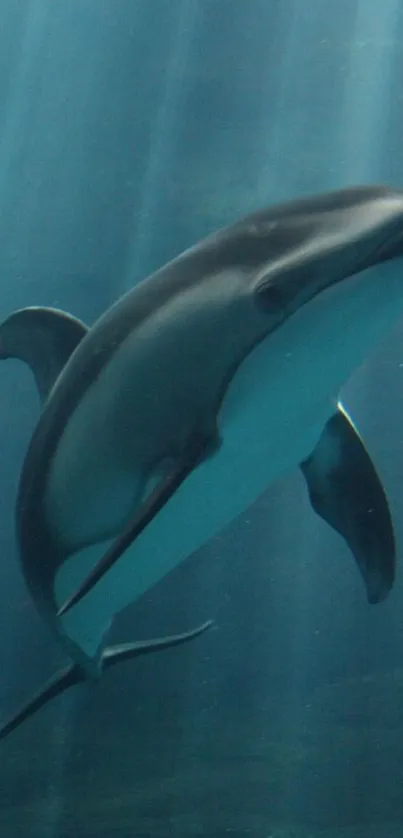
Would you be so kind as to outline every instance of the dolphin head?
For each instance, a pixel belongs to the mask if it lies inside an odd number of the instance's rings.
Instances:
[[[357,187],[302,200],[275,209],[262,210],[243,223],[243,232],[237,224],[231,229],[231,237],[237,237],[237,248],[242,250],[243,256],[249,255],[253,272],[252,287],[254,297],[262,311],[274,318],[277,324],[287,318],[321,292],[346,279],[384,262],[403,256],[403,192],[393,191],[385,187]]]

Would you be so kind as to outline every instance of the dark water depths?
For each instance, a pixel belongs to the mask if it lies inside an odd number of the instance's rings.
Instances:
[[[128,287],[208,232],[257,207],[289,197],[359,183],[403,184],[403,48],[403,11],[394,0],[326,4],[317,0],[72,0],[3,0],[0,46],[0,318],[22,305],[60,306],[90,323]],[[189,646],[116,668],[97,685],[72,691],[19,730],[0,746],[0,828],[6,838],[190,838],[194,836],[279,838],[400,838],[403,833],[403,607],[400,565],[396,587],[388,601],[377,608],[367,606],[359,577],[344,544],[312,514],[300,474],[292,474],[273,487],[246,515],[120,617],[113,630],[114,640],[127,640],[180,631],[212,617],[215,628]],[[14,505],[20,466],[39,410],[30,373],[14,361],[1,369],[0,454],[1,459],[0,666],[0,713],[5,719],[63,660],[32,605],[21,577],[14,537]],[[401,559],[403,462],[403,332],[400,326],[349,383],[343,395],[388,491]]]

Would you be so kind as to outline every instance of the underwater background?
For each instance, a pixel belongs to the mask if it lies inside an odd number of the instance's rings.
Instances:
[[[5,838],[228,838],[403,838],[403,507],[403,322],[349,382],[342,396],[361,432],[388,492],[398,543],[399,575],[390,599],[377,607],[368,607],[360,578],[344,542],[313,514],[299,471],[274,484],[250,510],[118,618],[111,633],[115,642],[181,631],[213,617],[214,628],[187,646],[120,666],[96,685],[72,689],[15,732],[0,748],[0,835]],[[135,282],[208,233],[263,205],[362,182],[403,186],[403,5],[394,0],[85,0],[0,0],[0,320],[19,307],[40,304],[64,309],[91,323]],[[0,466],[0,712],[2,721],[65,660],[33,606],[20,572],[14,534],[14,506],[21,464],[40,409],[32,377],[23,365],[11,360],[1,367]]]

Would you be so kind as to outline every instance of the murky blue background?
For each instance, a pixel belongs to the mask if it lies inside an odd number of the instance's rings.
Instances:
[[[57,306],[91,322],[127,288],[203,235],[251,210],[282,199],[359,183],[383,182],[403,187],[403,7],[395,0],[141,0],[2,0],[0,36],[0,316],[32,303]],[[96,687],[81,688],[55,702],[0,746],[0,827],[6,838],[192,838],[196,836],[272,838],[399,838],[403,833],[403,600],[401,572],[390,600],[376,608],[367,605],[358,573],[343,542],[312,514],[300,473],[293,473],[271,488],[254,508],[118,619],[112,636],[124,640],[181,630],[214,616],[216,628],[189,646],[116,668]],[[0,440],[0,714],[5,719],[63,660],[26,593],[16,555],[13,516],[20,466],[39,410],[32,377],[22,365],[12,361],[1,368]],[[387,489],[403,559],[403,326],[399,327],[356,374],[343,394]]]

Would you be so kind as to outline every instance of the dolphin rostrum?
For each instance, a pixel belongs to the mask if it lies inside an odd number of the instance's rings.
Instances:
[[[0,327],[0,357],[18,357],[29,364],[35,376],[43,407],[22,471],[17,502],[17,530],[22,569],[33,599],[72,661],[0,731],[3,737],[55,695],[79,681],[98,677],[105,667],[146,651],[179,643],[203,631],[207,624],[188,634],[105,649],[105,635],[115,615],[216,534],[259,497],[274,479],[299,464],[315,511],[345,538],[359,566],[371,604],[383,600],[393,585],[395,570],[394,534],[387,503],[378,475],[352,422],[338,400],[339,389],[403,311],[403,280],[397,259],[403,255],[403,193],[382,187],[359,187],[294,201],[260,211],[207,238],[163,267],[124,296],[89,329],[76,319],[54,309],[30,308],[13,313]]]

